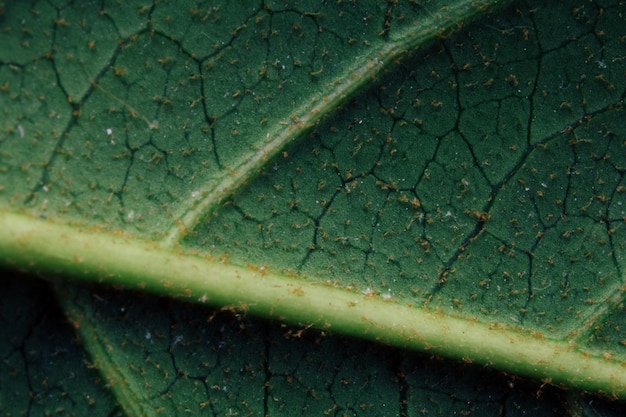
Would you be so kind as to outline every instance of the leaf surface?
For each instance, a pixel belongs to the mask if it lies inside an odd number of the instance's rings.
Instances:
[[[5,34],[0,44],[1,180],[4,232],[1,236],[5,265],[86,276],[210,303],[404,346],[408,345],[537,377],[620,396],[625,392],[623,334],[625,149],[623,116],[625,44],[621,31],[624,9],[622,3],[541,5],[520,3],[468,24],[470,17],[490,10],[487,4],[382,3],[322,5],[283,3],[207,5],[179,8],[159,2],[147,5],[63,4],[6,5],[0,17]],[[57,294],[91,355],[128,415],[209,407],[214,414],[228,414],[234,403],[238,413],[282,413],[292,389],[300,393],[301,409],[342,413],[362,407],[350,382],[372,392],[363,412],[384,416],[384,399],[373,401],[378,389],[399,396],[390,414],[409,415],[417,406],[421,383],[405,373],[417,367],[404,352],[387,367],[376,348],[366,347],[365,359],[375,364],[370,373],[350,358],[365,344],[332,340],[309,360],[319,366],[323,349],[338,350],[321,381],[313,384],[306,364],[310,340],[292,345],[291,331],[259,321],[249,325],[219,316],[203,337],[200,323],[204,310],[177,304],[163,317],[151,300],[116,331],[117,318],[78,288],[58,287]],[[544,361],[560,369],[555,357],[581,354],[579,377],[529,369]],[[501,356],[500,334],[523,351],[539,345],[526,366]],[[232,345],[221,366],[219,354],[200,353],[204,337],[226,337]],[[315,301],[327,298],[341,306],[336,312],[316,312]],[[205,285],[182,266],[215,272]],[[424,318],[444,336],[430,336],[412,321]],[[136,346],[138,356],[111,354],[109,346]],[[493,347],[471,341],[493,328]],[[574,398],[565,411],[575,415],[584,401]],[[444,334],[466,325],[467,341],[452,331],[453,342]],[[287,290],[288,294],[265,296],[263,286]],[[223,335],[225,326],[241,325],[249,330]],[[605,375],[609,385],[593,385],[596,375]],[[289,365],[292,349],[303,366]],[[429,317],[450,317],[442,326]],[[584,363],[583,356],[597,360],[597,366]],[[34,217],[52,220],[51,227]],[[206,362],[205,371],[191,370]]]

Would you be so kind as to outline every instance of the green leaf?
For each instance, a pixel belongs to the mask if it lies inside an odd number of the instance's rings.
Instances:
[[[624,174],[626,170],[623,113],[626,47],[622,30],[624,7],[620,2],[542,5],[521,3],[494,11],[498,3],[460,1],[456,3],[370,2],[366,4],[250,3],[199,5],[58,3],[8,4],[0,8],[3,37],[0,41],[0,257],[5,266],[38,272],[53,283],[57,299],[126,415],[181,414],[209,409],[215,414],[257,414],[298,413],[414,414],[421,404],[423,412],[515,413],[515,403],[528,410],[538,407],[533,394],[547,389],[524,382],[527,392],[512,401],[518,377],[503,377],[485,385],[488,397],[471,387],[471,379],[494,380],[472,366],[437,361],[329,334],[352,336],[474,363],[551,383],[623,398],[626,392],[624,317]],[[222,308],[232,313],[67,283],[58,276],[117,285]],[[575,392],[564,403],[552,389],[562,414],[611,413]],[[15,340],[5,341],[4,358],[30,339],[22,329]],[[302,326],[298,329],[246,317],[247,313]],[[439,388],[451,372],[470,377]],[[472,406],[455,408],[448,395],[463,397]],[[26,322],[7,320],[5,326],[30,327]],[[30,408],[17,402],[14,414]]]
[[[49,289],[41,283],[19,274],[12,275],[5,271],[2,296],[0,300],[0,327],[2,331],[2,339],[0,343],[0,354],[2,358],[2,369],[0,373],[0,409],[3,415],[15,415],[19,413],[26,415],[86,415],[90,414],[117,416],[115,401],[106,390],[99,375],[77,343],[72,331],[67,324],[64,315],[50,297]]]

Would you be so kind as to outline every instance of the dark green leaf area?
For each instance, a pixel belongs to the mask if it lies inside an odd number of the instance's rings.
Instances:
[[[599,305],[614,297],[621,298],[624,234],[622,216],[612,218],[609,208],[623,199],[619,191],[623,175],[610,163],[594,155],[591,150],[578,142],[559,136],[545,145],[534,149],[516,174],[496,197],[481,235],[489,243],[469,245],[464,255],[471,265],[470,257],[479,256],[486,261],[480,268],[482,278],[472,290],[471,296],[483,300],[482,310],[492,308],[492,314],[507,306],[513,320],[530,326],[539,325],[543,329],[561,337],[566,335],[575,336],[581,327],[580,323],[598,312]],[[622,144],[613,141],[623,155]],[[597,136],[596,141],[604,140]]]
[[[19,64],[0,66],[0,74],[2,93],[2,101],[0,105],[0,123],[3,133],[0,162],[3,190],[11,200],[22,203],[30,196],[31,191],[46,192],[50,184],[41,180],[41,167],[45,166],[54,150],[57,142],[62,134],[69,119],[68,115],[60,111],[67,105],[67,99],[61,90],[48,87],[55,71],[45,62]],[[41,211],[45,211],[45,207],[38,207]],[[36,201],[41,205],[42,200]],[[40,74],[36,78],[33,74]]]
[[[171,8],[166,4],[145,5],[128,2],[120,6],[88,2],[70,6],[60,3],[10,4],[1,22],[3,34],[0,62],[2,104],[0,128],[5,132],[0,167],[4,192],[13,203],[23,205],[38,215],[67,218],[92,225],[120,228],[157,238],[220,181],[237,171],[258,150],[287,129],[297,132],[309,126],[304,120],[315,115],[310,109],[319,104],[353,73],[377,62],[366,60],[385,45],[391,33],[400,37],[418,19],[429,19],[433,11],[417,6],[388,7],[384,3],[315,5],[305,2],[202,6]]]
[[[610,26],[613,19],[596,10],[595,19],[581,19],[578,8],[554,5],[555,9],[526,7],[482,22],[403,63],[310,134],[307,140],[268,165],[262,176],[235,197],[198,229],[190,242],[221,256],[258,266],[307,274],[372,296],[414,304],[432,303],[450,312],[532,328],[546,336],[581,341],[593,340],[594,328],[610,314],[621,311],[626,235],[624,219],[626,156],[623,122],[623,76],[604,82],[596,62],[589,61],[589,38],[602,45],[598,30]],[[576,32],[550,48],[540,41],[546,14],[564,15],[575,22]],[[570,54],[581,61],[574,68],[587,76],[573,83],[572,66],[560,65]],[[611,58],[626,52],[625,44],[611,42]],[[617,329],[611,337],[614,349],[620,349],[622,337]],[[553,89],[557,78],[567,82],[563,89]],[[542,87],[548,80],[554,91]]]
[[[0,410],[3,416],[34,415],[75,415],[122,416],[116,410],[115,402],[103,385],[100,377],[78,345],[75,335],[62,312],[52,303],[48,286],[31,277],[3,271],[3,290],[0,299],[0,356],[2,360],[0,367]]]
[[[151,416],[166,411],[172,415],[187,415],[191,412],[223,415],[228,413],[263,414],[263,383],[265,376],[263,365],[263,338],[258,334],[265,331],[263,326],[245,322],[231,315],[161,299],[124,292],[105,290],[98,292],[99,303],[88,305],[89,292],[76,288],[75,306],[82,306],[82,320],[89,325],[98,324],[94,331],[97,343],[107,347],[106,351],[98,350],[104,356],[93,357],[94,362],[100,366],[111,361],[118,375],[109,383],[122,385],[127,399]]]
[[[80,290],[73,303],[86,307],[83,324],[98,322],[97,339],[107,347],[105,354],[111,356],[124,380],[119,381],[148,414],[166,411],[173,416],[203,413],[214,415],[314,415],[407,416],[416,414],[443,415],[521,415],[556,416],[569,414],[569,410],[563,406],[565,393],[559,389],[467,364],[447,363],[436,357],[371,344],[304,327],[299,328],[251,318],[227,310],[217,311],[205,307],[99,288],[96,293]],[[566,406],[581,403],[593,410],[606,406],[605,400],[578,397]],[[84,303],[95,296],[98,302]],[[94,362],[99,364],[103,358],[95,357]]]

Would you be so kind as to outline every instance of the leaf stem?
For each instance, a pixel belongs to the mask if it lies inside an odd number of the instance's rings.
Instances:
[[[373,298],[325,283],[315,283],[292,279],[267,271],[256,271],[211,261],[198,256],[164,249],[154,243],[125,236],[86,230],[39,220],[18,214],[0,212],[0,262],[6,265],[17,266],[49,276],[64,275],[87,281],[121,285],[128,289],[143,290],[184,300],[220,306],[228,306],[264,317],[301,325],[308,325],[404,348],[431,352],[445,357],[472,362],[561,385],[603,393],[611,397],[626,398],[626,362],[607,353],[599,354],[585,351],[572,342],[552,340],[526,329],[447,315],[437,310]]]

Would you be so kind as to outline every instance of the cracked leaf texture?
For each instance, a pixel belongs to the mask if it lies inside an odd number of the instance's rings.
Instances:
[[[54,220],[161,241],[173,236],[179,247],[254,270],[271,270],[397,303],[432,307],[464,318],[527,328],[540,338],[567,341],[626,361],[624,299],[626,171],[626,129],[623,104],[626,87],[624,2],[520,2],[464,26],[424,46],[377,55],[386,45],[412,38],[422,21],[445,21],[446,3],[420,2],[194,2],[177,7],[167,2],[75,2],[0,2],[0,206]],[[208,410],[215,415],[307,414],[416,415],[416,410],[497,414],[504,406],[514,416],[516,402],[541,410],[530,396],[515,400],[491,385],[499,400],[471,390],[470,376],[455,386],[447,380],[453,369],[431,370],[434,364],[407,355],[316,333],[302,339],[280,325],[245,319],[239,321],[221,313],[204,328],[206,310],[177,304],[158,316],[159,301],[140,299],[136,310],[113,297],[107,313],[86,295],[72,295],[71,315],[92,323],[99,339],[138,350],[142,359],[112,356],[131,382],[157,412],[170,407],[171,415]],[[449,403],[449,389],[473,399],[473,407],[441,408],[432,404]],[[341,88],[378,65],[385,69],[365,79],[358,94]],[[582,401],[561,412],[575,415]],[[367,368],[357,356],[373,363]]]

